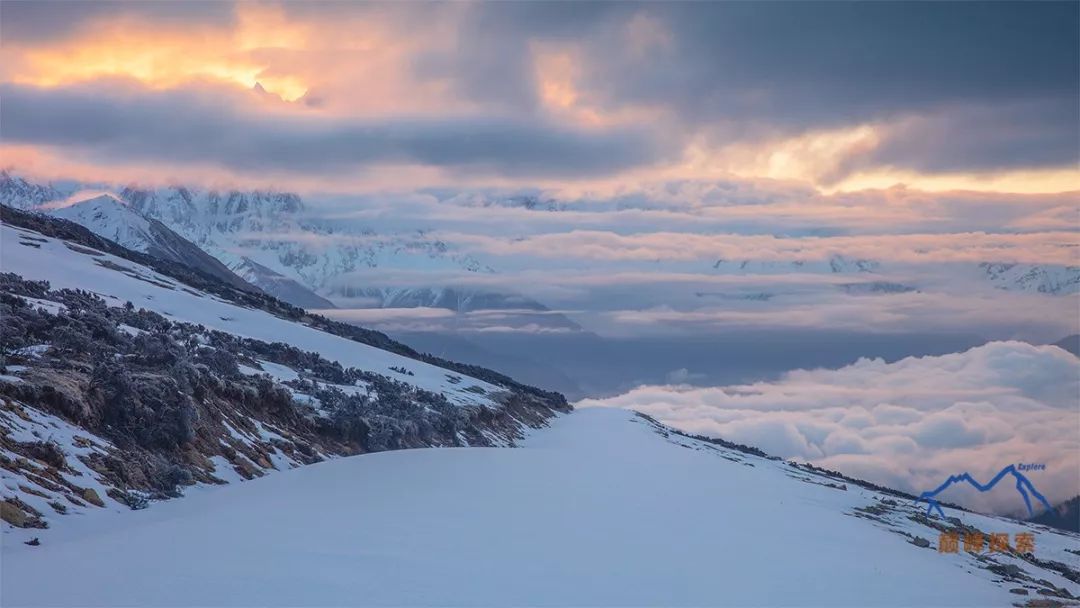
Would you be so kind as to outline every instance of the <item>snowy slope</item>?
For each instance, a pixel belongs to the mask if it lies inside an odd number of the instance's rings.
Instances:
[[[244,256],[240,261],[233,266],[233,271],[244,280],[281,300],[305,309],[325,309],[334,308],[334,304],[298,282],[268,268]]]
[[[50,215],[71,221],[86,227],[96,234],[117,243],[126,248],[189,266],[238,288],[249,290],[253,287],[231,271],[225,265],[158,221],[147,217],[132,208],[124,201],[109,193],[102,193],[95,196],[62,205],[52,205],[38,208]]]
[[[489,395],[499,395],[505,389],[465,376],[464,381],[452,382],[447,370],[280,318],[263,311],[241,307],[211,295],[188,288],[148,268],[111,255],[68,247],[65,242],[4,224],[0,229],[0,258],[5,272],[14,272],[30,280],[48,280],[54,288],[82,289],[99,294],[111,305],[119,306],[130,300],[137,307],[155,311],[173,319],[199,324],[235,335],[271,342],[282,341],[304,350],[318,352],[324,357],[342,365],[386,374],[423,389],[444,394],[453,403],[495,405]],[[23,235],[36,239],[28,242]]]
[[[120,199],[108,192],[64,206],[50,209],[50,214],[83,225],[98,235],[111,240],[129,249],[146,253],[154,240],[150,220],[131,209]]]
[[[100,518],[96,526],[58,530],[35,548],[9,541],[3,545],[2,600],[4,605],[158,606],[169,605],[251,606],[256,605],[570,605],[1003,606],[1041,596],[1038,591],[1080,595],[1080,587],[1057,573],[1013,556],[938,553],[938,531],[910,518],[922,509],[894,502],[870,490],[836,483],[786,464],[671,435],[626,411],[593,409],[557,418],[550,429],[535,431],[521,449],[439,449],[390,452],[334,460],[242,484],[209,490],[139,512]],[[1033,531],[1037,536],[1036,557],[1076,565],[1077,536],[1011,521],[949,511],[965,523],[988,532]],[[915,545],[907,534],[931,540],[928,548]]]

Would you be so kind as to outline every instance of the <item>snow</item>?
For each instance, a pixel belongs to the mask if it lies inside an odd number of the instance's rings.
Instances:
[[[37,345],[32,345],[17,349],[13,353],[25,357],[39,357],[50,349],[50,345],[46,344],[41,344]]]
[[[261,369],[258,369],[243,365],[239,365],[240,371],[246,375],[254,375],[267,374],[276,380],[280,382],[295,380],[300,378],[299,374],[294,370],[286,366],[265,361],[259,359],[258,363]]]
[[[107,454],[111,446],[109,442],[61,419],[24,404],[19,404],[20,415],[13,409],[0,409],[0,434],[14,442],[51,442],[64,452],[66,463],[75,473],[61,472],[65,480],[78,487],[92,489],[109,508],[127,511],[128,507],[107,495],[109,487],[100,480],[97,473],[84,463],[81,459],[94,454]],[[70,513],[86,515],[104,509],[87,503],[84,507],[76,505],[65,499],[65,492],[44,487],[26,475],[27,468],[16,471],[0,468],[0,498],[16,497],[42,513],[51,523],[59,519],[68,520],[76,519],[71,517],[57,518],[48,516],[55,513],[49,502],[57,502],[64,505]],[[46,467],[41,462],[28,463],[28,469],[36,474]],[[4,456],[13,460],[23,459],[20,455],[4,450]],[[5,543],[7,533],[16,532],[4,523]],[[27,492],[22,488],[32,488],[34,492]],[[22,533],[43,531],[17,531]]]
[[[131,336],[137,336],[146,333],[144,330],[125,324],[119,324],[117,327],[119,330]]]
[[[207,490],[145,510],[100,519],[94,533],[43,536],[41,547],[4,544],[2,577],[4,605],[212,605],[216,606],[287,605],[827,605],[831,606],[1008,605],[1017,598],[969,556],[917,547],[879,523],[851,516],[852,508],[875,503],[877,494],[855,487],[845,491],[793,479],[791,465],[733,452],[677,436],[665,438],[647,421],[623,410],[591,409],[556,418],[549,429],[533,431],[519,449],[466,448],[407,450],[337,459],[246,482]],[[1038,531],[1038,552],[1046,545],[1077,546],[1077,537]],[[987,531],[1003,531],[1004,520],[988,517]],[[1049,580],[1077,594],[1077,586],[1058,577]],[[228,463],[216,462],[225,476]]]
[[[16,383],[23,382],[22,378],[10,374],[16,374],[26,370],[26,366],[18,365],[5,365],[2,369],[9,373],[0,373],[0,382]]]
[[[214,466],[214,476],[228,483],[237,483],[245,481],[244,477],[239,474],[228,460],[222,456],[213,456],[210,459]]]
[[[62,304],[57,302],[19,295],[18,297],[23,300],[34,309],[43,309],[47,312],[54,315],[64,311],[67,308]]]
[[[25,232],[4,224],[0,229],[0,257],[5,272],[14,272],[29,280],[48,280],[53,288],[77,288],[98,293],[111,305],[121,305],[130,300],[138,307],[150,309],[176,320],[199,324],[239,336],[271,342],[285,342],[303,350],[316,352],[347,367],[353,367],[382,374],[426,390],[444,394],[452,404],[496,406],[490,396],[506,392],[503,388],[463,375],[464,381],[456,385],[447,380],[447,370],[324,332],[253,309],[243,308],[207,294],[178,288],[175,281],[138,264],[106,254],[89,255],[70,249],[60,240],[42,237],[39,248],[21,247],[16,236]],[[270,375],[296,373],[279,365]],[[395,373],[392,366],[412,371],[412,377]],[[102,264],[124,267],[124,272],[109,268]],[[481,388],[487,395],[469,391],[474,387]]]
[[[103,193],[88,199],[81,200],[68,205],[50,210],[50,214],[82,225],[99,235],[111,240],[127,248],[146,253],[149,245],[154,239],[150,233],[150,222],[128,206],[126,202],[110,193]]]

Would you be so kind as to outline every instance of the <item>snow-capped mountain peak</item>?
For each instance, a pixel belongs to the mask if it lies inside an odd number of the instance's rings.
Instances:
[[[765,275],[797,273],[837,274],[862,273],[875,273],[881,268],[881,263],[875,260],[859,258],[851,258],[837,253],[825,259],[813,260],[766,260],[754,259],[740,260],[718,259],[712,266],[713,270],[723,274],[761,274]]]
[[[979,267],[985,279],[999,289],[1017,291],[1025,291],[1056,295],[1080,293],[1080,266],[1069,266],[1007,263],[981,263]]]
[[[92,194],[87,198],[70,203],[56,201],[40,205],[38,209],[51,215],[82,225],[98,235],[129,249],[167,260],[183,264],[215,277],[235,287],[251,291],[252,286],[231,271],[222,263],[159,221],[145,216],[123,199],[110,192]]]
[[[102,193],[91,197],[68,204],[46,207],[51,215],[83,225],[100,236],[107,238],[129,249],[147,253],[157,238],[154,234],[151,220],[132,209],[125,201],[110,193]]]

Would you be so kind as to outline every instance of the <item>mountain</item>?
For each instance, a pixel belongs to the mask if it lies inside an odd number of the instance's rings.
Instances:
[[[528,329],[535,331],[560,332],[581,332],[581,327],[563,314],[555,312],[542,304],[525,296],[479,289],[452,287],[426,288],[386,288],[343,285],[327,291],[328,295],[346,302],[363,302],[366,308],[424,308],[448,310],[458,314],[438,319],[442,331],[491,329],[493,320],[497,320],[499,328]]]
[[[969,284],[975,289],[989,287],[1000,290],[1060,296],[1080,293],[1080,266],[1040,264],[984,262],[975,264],[967,263],[949,263],[915,266],[899,263],[834,255],[824,260],[802,260],[786,261],[764,260],[716,260],[711,269],[718,274],[747,275],[817,274],[822,275],[851,275],[864,280],[838,284],[837,288],[851,295],[892,294],[921,291],[921,283],[929,281],[945,282],[951,285]],[[909,276],[902,282],[888,279],[896,272]],[[738,294],[724,294],[728,298],[738,297]],[[770,298],[778,294],[764,293]]]
[[[985,279],[998,289],[1033,292],[1055,295],[1075,294],[1080,293],[1080,266],[1070,266],[985,262],[978,265],[983,272]]]
[[[563,394],[572,402],[588,396],[579,383],[558,365],[556,356],[541,352],[533,352],[529,339],[523,339],[519,343],[494,350],[485,347],[483,339],[489,332],[459,333],[423,331],[394,331],[389,334],[421,351],[445,358],[498,370],[528,384],[545,387]],[[592,335],[587,332],[579,332],[571,335],[579,336]],[[578,366],[579,375],[587,375],[582,366]]]
[[[841,284],[837,286],[847,293],[853,295],[876,294],[887,294],[908,293],[918,290],[910,285],[889,281],[868,281],[870,282],[850,283]]]
[[[1080,496],[1076,496],[1062,503],[1051,510],[1045,511],[1030,519],[1031,522],[1053,527],[1068,531],[1080,533]]]
[[[112,194],[105,193],[64,206],[47,209],[50,215],[71,221],[86,227],[96,234],[113,241],[126,248],[166,260],[187,265],[240,289],[251,289],[251,285],[231,271],[225,265],[170,229],[160,222],[146,217]]]
[[[1053,345],[1063,349],[1079,357],[1080,357],[1080,334],[1074,334],[1053,343]]]
[[[383,234],[362,226],[342,230],[340,222],[327,222],[311,212],[298,194],[264,190],[244,191],[218,191],[180,186],[157,188],[94,186],[94,190],[107,190],[137,215],[160,223],[192,243],[251,284],[284,301],[305,308],[325,309],[334,307],[334,300],[367,308],[433,307],[461,313],[477,310],[480,305],[503,311],[532,310],[515,324],[563,330],[577,328],[573,322],[520,295],[458,285],[403,288],[388,285],[387,276],[417,272],[438,275],[495,274],[494,268],[469,254],[456,250],[423,228]],[[45,210],[58,205],[88,185],[69,184],[64,187],[35,184],[5,171],[0,174],[0,202],[21,209]],[[83,223],[87,218],[78,215],[68,218]]]
[[[912,499],[807,467],[765,457],[755,450],[683,435],[625,410],[589,409],[555,417],[548,428],[535,430],[515,449],[441,449],[407,450],[339,459],[205,492],[133,513],[84,520],[97,526],[92,535],[75,528],[37,532],[41,546],[4,543],[2,579],[5,603],[13,605],[251,606],[255,605],[664,606],[1006,606],[1035,597],[1044,605],[1069,605],[1080,592],[1073,553],[1080,536],[1011,520],[946,509],[948,519],[928,518]],[[941,538],[976,533],[1035,534],[1036,554],[948,551]],[[195,584],[176,584],[178,571]]]
[[[63,191],[51,185],[37,184],[17,176],[6,170],[0,170],[0,200],[6,205],[22,209],[33,209],[42,207],[49,203],[61,200],[71,193],[70,191]]]
[[[334,304],[298,282],[268,268],[248,258],[244,257],[234,268],[235,272],[249,283],[281,300],[298,307],[308,309],[327,309],[334,308]]]
[[[784,261],[762,260],[733,260],[719,259],[713,263],[712,268],[719,273],[728,274],[775,274],[798,273],[829,273],[833,274],[872,273],[880,269],[881,263],[875,260],[852,258],[837,254],[823,260],[804,260]]]
[[[148,189],[129,187],[120,189],[118,196],[149,217],[156,218],[232,266],[245,257],[316,290],[321,290],[342,274],[384,267],[443,268],[468,272],[493,272],[474,257],[452,251],[446,244],[421,230],[389,235],[380,235],[368,229],[345,231],[312,215],[297,194],[269,191],[235,191],[221,192],[183,187]]]
[[[756,449],[674,431],[647,417],[622,410],[572,410],[561,396],[488,370],[419,353],[381,333],[331,321],[265,295],[237,288],[182,264],[130,250],[71,221],[0,207],[0,315],[5,321],[0,363],[1,583],[5,605],[689,605],[805,604],[820,605],[1004,605],[1021,595],[1068,602],[1080,595],[1080,574],[1072,564],[1078,534],[942,506],[943,518],[929,517],[914,497],[806,465],[775,459]],[[1036,534],[1036,554],[947,551],[943,538],[971,533]],[[195,584],[175,584],[177,568]]]
[[[179,496],[193,486],[201,488],[359,453],[428,446],[485,446],[514,444],[528,430],[569,407],[562,395],[525,385],[486,369],[422,354],[380,333],[318,317],[259,292],[239,288],[181,263],[127,249],[69,221],[0,206],[0,315],[4,320],[4,341],[0,351],[0,446],[4,451],[2,516],[5,531],[64,527],[63,516],[128,507],[141,510],[152,501]]]

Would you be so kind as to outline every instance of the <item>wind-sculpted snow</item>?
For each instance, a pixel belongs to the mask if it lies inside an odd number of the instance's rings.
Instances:
[[[594,408],[554,419],[551,428],[534,431],[520,449],[435,449],[388,452],[329,461],[249,482],[210,490],[123,516],[102,516],[94,529],[58,530],[35,548],[19,544],[25,533],[4,539],[3,605],[160,606],[435,605],[626,606],[631,605],[1004,606],[1019,598],[1013,588],[1035,597],[1080,595],[1067,565],[1079,537],[1036,526],[945,509],[961,525],[987,532],[1027,531],[1036,534],[1035,560],[1012,554],[938,553],[938,522],[922,518],[920,506],[799,467],[680,436],[626,411]]]

